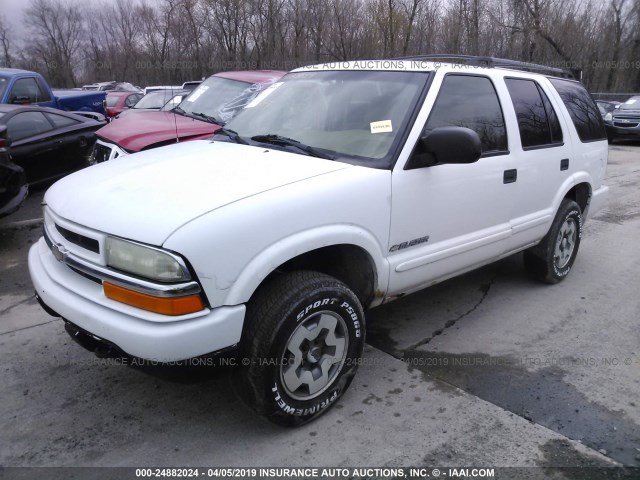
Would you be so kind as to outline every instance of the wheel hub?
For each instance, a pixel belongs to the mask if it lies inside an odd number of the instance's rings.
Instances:
[[[341,370],[347,352],[348,342],[348,332],[344,319],[335,312],[324,311],[314,314],[297,326],[291,335],[286,345],[282,360],[280,374],[283,385],[288,395],[298,400],[309,400],[319,395],[329,388]]]
[[[322,355],[322,348],[319,346],[315,346],[309,350],[307,354],[307,360],[312,363],[317,363],[320,359]]]
[[[559,230],[554,253],[554,262],[558,268],[564,268],[569,262],[573,253],[577,236],[577,226],[575,220],[572,218],[567,218]]]

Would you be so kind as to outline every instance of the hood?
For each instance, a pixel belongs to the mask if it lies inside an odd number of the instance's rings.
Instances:
[[[347,164],[275,150],[229,143],[201,141],[183,143],[126,156],[90,167],[70,175],[55,183],[46,193],[45,201],[56,214],[75,223],[103,232],[146,243],[159,246],[179,227],[201,215],[247,197],[316,176],[351,167]]]
[[[130,152],[138,152],[154,144],[168,142],[176,139],[176,133],[178,138],[185,139],[192,137],[205,137],[211,135],[221,127],[219,125],[168,112],[154,111],[138,111],[135,115],[129,114],[121,117],[102,128],[96,132],[99,138],[109,143],[113,143]]]
[[[639,116],[640,112],[640,106],[636,109],[615,110],[612,112],[612,116],[618,118],[636,118]]]

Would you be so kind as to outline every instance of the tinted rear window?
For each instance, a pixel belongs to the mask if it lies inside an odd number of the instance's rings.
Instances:
[[[63,128],[69,126],[76,125],[82,122],[62,115],[50,113],[45,114],[49,119],[55,126],[57,128]]]
[[[505,79],[514,107],[517,116],[522,145],[524,148],[556,145],[562,143],[562,134],[558,119],[552,106],[545,93],[540,88],[538,84],[532,80],[522,79]]]
[[[558,92],[568,110],[577,131],[579,137],[582,142],[588,142],[606,139],[606,133],[602,117],[594,101],[582,84],[573,81],[551,78],[551,82]]]

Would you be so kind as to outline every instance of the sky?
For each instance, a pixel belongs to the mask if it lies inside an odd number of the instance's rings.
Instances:
[[[29,0],[0,0],[0,16],[4,17],[6,23],[10,25],[14,42],[19,43],[26,33],[23,25],[24,13],[29,4]],[[74,0],[75,2],[90,3],[94,3],[98,1],[102,4],[115,4],[116,0],[92,0],[86,1],[78,0]]]
[[[23,20],[24,11],[27,5],[27,1],[13,0],[0,0],[0,15],[4,17],[5,22],[10,25],[13,36],[22,38],[23,34],[22,20]]]

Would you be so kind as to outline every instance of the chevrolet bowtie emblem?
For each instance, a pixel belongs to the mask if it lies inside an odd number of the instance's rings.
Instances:
[[[58,261],[62,262],[66,256],[67,252],[68,252],[64,246],[60,244],[54,244],[51,249],[54,256]]]

